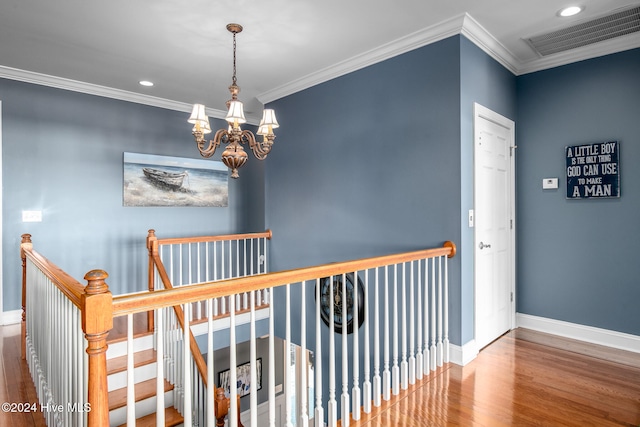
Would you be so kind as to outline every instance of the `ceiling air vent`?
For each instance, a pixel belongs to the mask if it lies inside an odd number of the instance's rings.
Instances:
[[[600,18],[585,22],[560,30],[526,39],[533,49],[543,56],[545,56],[569,50],[637,32],[640,31],[640,7],[635,7],[630,9],[614,13]]]

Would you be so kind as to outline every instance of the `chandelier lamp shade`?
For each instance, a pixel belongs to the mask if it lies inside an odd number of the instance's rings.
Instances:
[[[242,102],[238,100],[239,88],[236,77],[236,35],[242,31],[242,26],[238,24],[228,24],[226,29],[233,34],[233,72],[232,83],[229,89],[232,98],[226,102],[227,114],[225,119],[228,123],[228,128],[216,130],[212,140],[206,141],[205,135],[212,132],[206,111],[206,107],[202,104],[195,104],[188,122],[194,125],[192,131],[194,137],[201,155],[206,158],[211,157],[222,142],[226,147],[221,156],[222,163],[232,170],[231,178],[239,178],[238,169],[246,163],[248,157],[242,145],[248,145],[257,159],[264,160],[271,150],[275,137],[273,130],[279,126],[273,109],[265,109],[256,134],[262,137],[262,141],[257,141],[255,136],[250,130],[242,130],[240,126],[247,122],[244,114]]]

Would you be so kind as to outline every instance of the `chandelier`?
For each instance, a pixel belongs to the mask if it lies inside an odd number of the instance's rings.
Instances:
[[[240,126],[247,121],[244,115],[242,102],[237,99],[240,89],[237,84],[236,73],[236,35],[244,29],[241,25],[232,23],[226,26],[227,30],[233,34],[233,71],[232,84],[229,88],[231,99],[226,102],[227,112],[225,119],[228,123],[228,128],[219,130],[214,134],[214,138],[207,143],[204,135],[212,132],[206,112],[206,107],[202,104],[195,104],[188,122],[194,125],[192,132],[201,155],[206,158],[212,156],[221,142],[227,145],[221,156],[222,162],[232,170],[231,178],[239,178],[238,169],[246,163],[248,157],[242,145],[248,144],[256,158],[263,161],[271,150],[275,136],[272,130],[279,126],[273,109],[264,109],[262,118],[256,134],[262,136],[262,141],[256,141],[256,137],[250,130],[242,130]]]

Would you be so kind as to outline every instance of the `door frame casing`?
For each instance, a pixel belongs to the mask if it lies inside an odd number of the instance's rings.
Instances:
[[[509,288],[511,301],[510,320],[510,330],[515,328],[516,324],[516,267],[515,263],[516,257],[516,223],[515,200],[515,157],[516,153],[515,132],[515,122],[487,108],[476,102],[473,103],[473,165],[474,169],[473,174],[474,217],[476,214],[475,210],[476,202],[476,172],[475,168],[476,152],[475,153],[476,142],[479,136],[479,130],[477,125],[477,121],[482,118],[493,122],[509,130],[510,145],[509,149],[510,153],[509,160],[509,211],[510,223],[508,245],[509,243],[509,263],[510,269],[509,280],[510,284]],[[478,311],[477,307],[476,258],[476,252],[478,249],[478,239],[475,225],[474,223],[473,240],[473,258],[474,266],[473,270],[474,308],[474,341],[477,337]]]

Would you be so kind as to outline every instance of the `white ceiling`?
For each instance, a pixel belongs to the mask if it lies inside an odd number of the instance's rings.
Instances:
[[[523,39],[599,17],[618,9],[640,5],[640,0],[575,0],[587,8],[582,14],[569,18],[555,16],[560,8],[572,4],[574,0],[323,0],[155,0],[151,1],[137,0],[2,0],[0,7],[0,77],[27,81],[187,111],[193,102],[206,103],[212,116],[222,115],[232,74],[232,37],[225,27],[233,21],[244,26],[244,31],[237,36],[237,77],[247,114],[257,116],[262,104],[397,54],[455,34],[464,34],[515,74],[522,74],[617,51],[640,47],[640,33],[540,59]],[[155,86],[147,89],[137,83],[143,79],[154,81]]]

